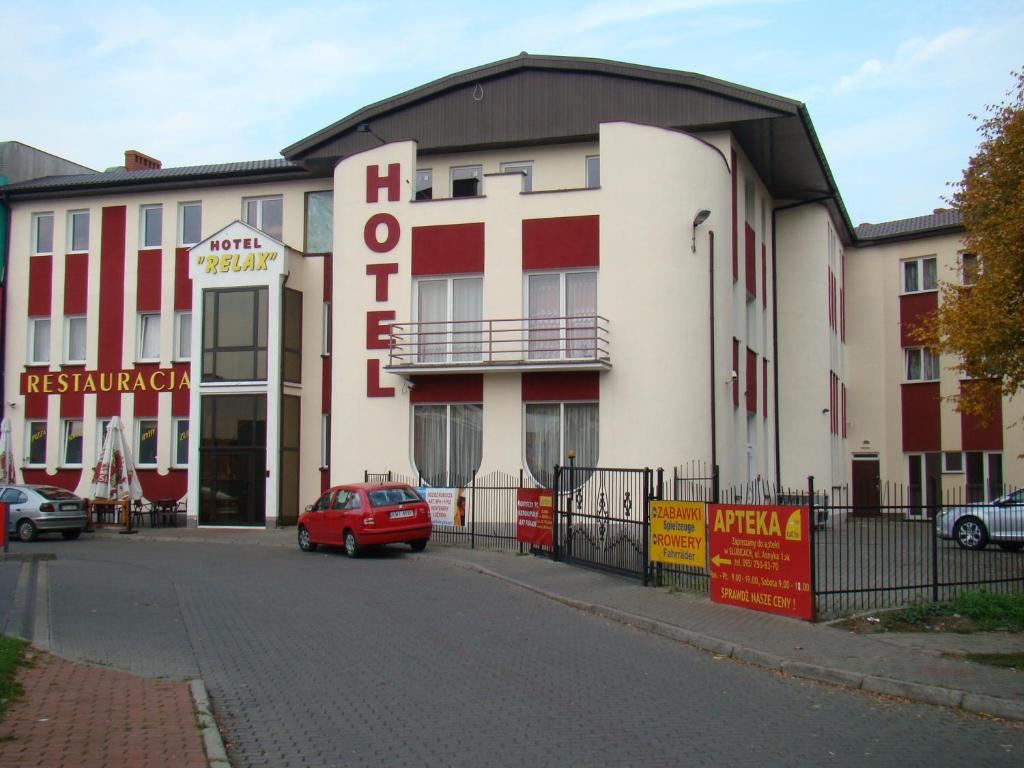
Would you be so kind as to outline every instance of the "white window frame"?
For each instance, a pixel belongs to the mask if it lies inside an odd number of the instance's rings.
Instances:
[[[188,246],[192,246],[202,241],[202,205],[201,201],[186,201],[178,203],[178,221],[177,225],[178,239],[178,245],[183,247]],[[198,208],[199,212],[199,231],[197,234],[197,239],[193,241],[186,240],[185,233],[185,209],[193,207]]]
[[[72,324],[81,324],[84,332],[87,321],[86,316],[82,315],[73,315],[64,317],[63,363],[68,364],[85,364],[87,352],[87,336],[85,336],[80,356],[73,356],[71,346],[73,334],[72,333]]]
[[[191,310],[181,310],[174,313],[174,341],[173,360],[186,361],[191,359],[192,321],[192,314]],[[186,317],[188,318],[188,325],[187,332],[183,332],[183,324]],[[188,344],[188,353],[183,355],[183,345]]]
[[[480,407],[480,432],[481,452],[476,469],[473,473],[474,478],[482,465],[483,451],[483,433],[484,429],[483,408],[482,402],[451,402],[413,403],[410,409],[410,427],[409,458],[418,480],[429,486],[427,478],[423,477],[416,459],[416,408],[436,408],[443,407],[445,411],[445,483],[439,487],[453,487],[452,468],[452,407],[475,406]]]
[[[140,249],[154,249],[162,247],[163,235],[163,208],[162,204],[148,204],[144,205],[140,205],[139,238],[139,245]],[[150,231],[150,218],[148,213],[152,211],[157,211],[155,233]],[[149,242],[154,238],[156,242]],[[156,235],[152,239],[151,235]]]
[[[85,253],[89,251],[89,245],[91,236],[90,217],[90,211],[87,209],[79,209],[67,211],[67,245],[68,253]],[[85,234],[85,248],[75,248],[76,221],[82,217],[84,217],[86,233]]]
[[[526,359],[571,359],[592,357],[592,355],[572,355],[569,346],[569,328],[567,324],[567,275],[593,273],[595,285],[595,304],[598,304],[600,297],[600,269],[595,267],[584,267],[558,270],[534,270],[523,273],[523,309],[522,316],[526,320],[527,346]],[[559,295],[558,326],[549,330],[558,330],[559,349],[541,350],[556,353],[552,355],[541,354],[534,356],[530,354],[529,343],[531,326],[530,305],[530,276],[559,275]],[[593,352],[595,357],[599,352],[599,340],[595,337]],[[594,317],[600,316],[599,306],[595,306]]]
[[[84,456],[84,427],[82,418],[69,418],[61,420],[61,433],[62,439],[61,448],[61,466],[66,467],[79,467],[83,466]],[[72,427],[77,424],[80,443],[80,450],[81,456],[78,462],[68,461],[68,447],[70,440]]]
[[[589,189],[600,188],[600,154],[595,155],[588,155],[585,159],[585,187]],[[596,171],[596,178],[594,178],[594,171]]]
[[[31,219],[31,253],[34,255],[50,255],[54,253],[54,237],[55,231],[54,227],[55,221],[54,212],[43,212],[33,213]],[[49,249],[45,250],[40,249],[39,244],[39,222],[47,217],[50,221],[50,238]]]
[[[433,176],[433,168],[422,168],[416,170],[416,183],[413,192],[413,200],[433,200],[433,194],[434,183]],[[420,188],[428,188],[432,191],[429,197],[419,197]],[[429,187],[421,187],[421,182],[427,178],[429,181]]]
[[[279,240],[283,239],[284,218],[283,203],[283,195],[267,195],[253,197],[243,198],[242,203],[242,218],[243,222],[264,232],[269,236]],[[264,205],[270,201],[281,201],[281,225],[282,231],[279,236],[264,229]],[[248,220],[248,208],[251,203],[256,203],[256,222]]]
[[[567,449],[565,443],[566,421],[566,406],[581,405],[597,405],[597,437],[598,455],[594,461],[594,466],[599,466],[600,450],[601,441],[600,436],[601,412],[599,400],[568,400],[566,401],[523,401],[521,411],[521,426],[522,466],[527,474],[536,485],[544,487],[542,481],[535,477],[529,463],[528,456],[527,410],[529,406],[554,405],[559,406],[559,447],[558,454],[561,460],[565,460]]]
[[[47,419],[35,419],[26,421],[24,462],[24,466],[29,467],[46,467],[46,457],[49,446],[49,427]],[[44,447],[44,458],[42,462],[32,462],[31,453],[32,435],[35,429],[35,425],[42,425],[46,432]]]
[[[503,173],[510,173],[518,171],[522,174],[521,192],[532,192],[532,182],[533,160],[525,161],[513,161],[500,163],[500,171]]]
[[[140,417],[135,419],[135,438],[133,442],[137,466],[149,468],[156,467],[158,463],[160,450],[159,447],[159,420],[155,417]],[[142,458],[141,443],[143,435],[142,423],[152,423],[156,432],[157,455],[152,463],[143,463]]]
[[[904,381],[909,382],[929,382],[938,381],[941,376],[941,356],[924,347],[909,347],[904,349],[905,362],[904,369]],[[917,357],[920,374],[917,378],[911,376],[911,361],[912,357]]]
[[[158,362],[160,359],[160,312],[139,312],[137,320],[136,362]],[[157,329],[157,352],[155,356],[145,356],[144,349],[146,338],[146,329],[150,321],[155,318]]]
[[[943,451],[942,474],[965,474],[964,456],[962,451]],[[951,468],[950,465],[950,459],[955,456],[958,460],[960,466]]]
[[[186,454],[184,462],[180,461],[178,455],[178,444],[180,441],[180,426],[183,421],[187,426],[189,422],[189,417],[173,417],[171,436],[172,441],[171,458],[171,467],[182,468],[188,466],[188,448],[186,445]],[[185,427],[188,434],[187,440],[191,441],[190,425]]]
[[[95,457],[95,463],[98,463],[101,457],[103,447],[103,443],[111,421],[111,417],[97,419],[97,430],[95,436],[95,443],[94,447]]]
[[[449,184],[450,197],[455,199],[454,188],[455,182],[465,179],[456,179],[456,173],[462,171],[474,172],[465,178],[475,178],[477,183],[477,191],[476,195],[463,195],[459,197],[478,197],[483,196],[483,166],[479,164],[473,164],[471,165],[455,166],[450,168],[449,176],[450,186]]]
[[[330,415],[325,413],[321,415],[320,452],[320,469],[327,469],[329,466],[329,451],[330,447],[329,442],[330,420]]]
[[[443,350],[424,352],[417,343],[417,359],[426,354],[433,362],[469,362],[482,360],[483,350],[482,338],[483,320],[483,274],[468,273],[452,275],[424,275],[413,280],[413,323],[420,323],[419,313],[420,307],[419,292],[421,283],[446,281],[446,312],[444,321],[437,321],[445,323],[444,340],[438,339],[427,343],[439,345],[443,343]],[[478,281],[480,286],[481,310],[481,317],[464,321],[468,323],[478,323],[476,338],[467,334],[455,336],[454,311],[454,281],[470,281]],[[459,345],[470,345],[469,349],[458,349]],[[466,327],[469,334],[474,332],[473,327]],[[435,355],[441,355],[439,359],[432,359]],[[441,336],[441,332],[433,335]]]
[[[938,275],[938,265],[937,256],[933,254],[900,261],[900,294],[904,295],[937,291],[939,282]],[[935,286],[924,288],[925,266],[927,262],[934,262]],[[914,265],[917,271],[916,286],[908,289],[907,284],[907,270],[910,265]]]
[[[26,358],[29,365],[48,364],[51,358],[50,349],[52,338],[52,321],[50,316],[40,316],[28,318],[28,344]],[[34,355],[36,344],[35,344],[39,326],[45,322],[46,330],[45,358],[41,359],[37,359]]]
[[[322,334],[321,357],[330,357],[331,351],[331,301],[326,301],[322,303]]]

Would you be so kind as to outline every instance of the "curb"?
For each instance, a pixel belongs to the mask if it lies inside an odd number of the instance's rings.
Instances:
[[[956,709],[974,714],[1024,721],[1024,702],[914,682],[894,679],[826,666],[795,661],[692,631],[681,627],[609,607],[559,595],[490,570],[482,566],[446,557],[447,562],[497,579],[576,609],[677,641],[716,655],[749,663],[768,669],[819,682]]]
[[[202,679],[195,679],[190,682],[190,690],[194,703],[197,719],[202,736],[207,757],[209,768],[231,768],[220,733],[212,714],[205,684]]]

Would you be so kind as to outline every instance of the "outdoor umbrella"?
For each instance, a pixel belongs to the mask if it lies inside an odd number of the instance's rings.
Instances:
[[[94,470],[90,493],[93,498],[117,499],[127,497],[133,500],[142,499],[143,493],[136,471],[133,459],[128,449],[119,417],[114,416],[110,421],[102,448],[101,457]]]
[[[5,417],[0,422],[0,483],[7,484],[17,484],[17,479],[11,440],[11,429],[9,420]]]

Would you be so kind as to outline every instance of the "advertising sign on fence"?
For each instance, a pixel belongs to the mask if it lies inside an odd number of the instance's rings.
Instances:
[[[522,488],[517,490],[517,537],[518,541],[535,546],[552,547],[553,537],[553,519],[552,492],[547,489],[538,489]]]
[[[467,518],[467,507],[466,488],[431,488],[421,487],[416,490],[427,501],[429,508],[433,525],[465,526]]]
[[[656,562],[706,568],[706,537],[705,502],[673,501],[656,501],[650,501],[650,560]]]
[[[711,599],[717,602],[813,620],[813,599],[811,581],[808,507],[712,504],[708,506],[708,515],[711,574]]]

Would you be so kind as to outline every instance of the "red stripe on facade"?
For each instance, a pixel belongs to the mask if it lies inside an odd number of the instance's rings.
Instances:
[[[415,386],[410,393],[410,402],[415,403],[455,403],[462,402],[479,403],[483,401],[483,377],[479,374],[458,375],[416,376],[411,378]]]
[[[84,391],[73,392],[68,391],[60,394],[60,413],[62,418],[82,418],[84,415]],[[60,373],[57,375],[59,383],[61,376],[68,376],[67,382],[75,373],[80,374],[85,371],[85,366],[62,366]]]
[[[738,220],[737,185],[738,181],[737,176],[737,159],[735,149],[730,149],[731,183],[732,243],[732,272],[733,282],[738,282],[738,234],[737,230]]]
[[[756,236],[754,230],[749,224],[744,223],[745,251],[745,281],[747,293],[752,296],[756,296],[757,291],[756,260]]]
[[[171,414],[175,417],[188,417],[190,413],[190,389],[175,388],[172,392],[171,397]],[[172,367],[175,372],[175,380],[180,381],[187,371],[190,375],[191,368],[189,363],[186,362],[182,363],[173,363]]]
[[[137,274],[137,289],[136,310],[146,312],[158,312],[161,307],[161,285],[162,251],[158,249],[151,249],[138,251]]]
[[[525,219],[522,223],[522,270],[553,269],[599,266],[600,248],[599,215],[534,219]]]
[[[187,493],[187,481],[188,473],[187,469],[172,469],[165,475],[160,473],[156,470],[136,470],[141,483],[146,499],[179,499]]]
[[[21,469],[22,480],[26,484],[32,484],[56,486],[67,490],[72,491],[78,486],[83,473],[83,469],[60,469],[52,474],[41,468],[31,469]]]
[[[521,393],[523,402],[546,401],[588,401],[599,400],[600,385],[598,372],[567,373],[522,373]]]
[[[979,381],[963,381],[959,384],[962,394],[965,390],[992,387],[988,400],[987,416],[983,419],[980,415],[961,413],[962,449],[966,451],[1001,451],[1003,447],[1003,430],[1002,401],[997,382]]]
[[[925,383],[910,383],[901,385],[902,447],[904,452],[941,451],[940,425],[941,407],[938,381]]]
[[[757,354],[748,348],[746,355],[746,408],[749,413],[756,413],[757,409]]]
[[[761,275],[762,297],[762,304],[764,308],[767,308],[767,253],[766,244],[762,243],[761,256]]]
[[[322,382],[323,380],[321,403],[321,413],[326,414],[330,413],[331,409],[331,359],[328,357],[322,357]]]
[[[126,207],[122,206],[103,207],[100,258],[100,272],[103,278],[100,282],[99,311],[99,338],[103,340],[98,346],[98,369],[115,371],[122,370],[123,343]],[[103,418],[119,414],[121,395],[116,391],[97,393],[96,417]]]
[[[88,276],[88,253],[75,253],[65,255],[64,302],[64,314],[69,315],[84,315],[87,311]]]
[[[900,333],[901,347],[912,347],[921,345],[909,337],[914,327],[918,326],[923,318],[937,309],[938,295],[937,290],[928,292],[916,293],[900,296]]]
[[[847,396],[845,384],[844,382],[841,386],[841,433],[843,438],[847,438]]]
[[[136,418],[156,418],[158,414],[158,391],[151,389],[139,389],[134,392],[134,414]],[[134,368],[135,373],[142,376],[148,382],[153,373],[159,369],[159,364],[137,364]]]
[[[189,276],[189,248],[177,248],[175,252],[174,302],[174,310],[190,310],[192,305],[192,282]]]
[[[482,273],[484,269],[484,223],[471,223],[465,224],[412,227],[412,251],[411,260],[413,276],[472,273]]]
[[[48,395],[40,393],[24,394],[24,411],[26,419],[45,419],[47,416]]]
[[[29,258],[29,281],[28,312],[29,316],[49,316],[51,312],[52,278],[52,256],[33,256]]]
[[[323,301],[330,302],[332,295],[332,254],[328,253],[323,256]]]

